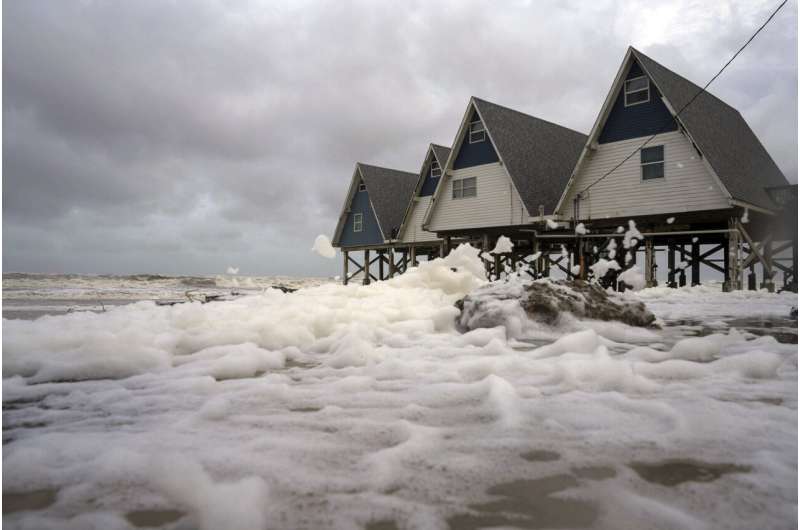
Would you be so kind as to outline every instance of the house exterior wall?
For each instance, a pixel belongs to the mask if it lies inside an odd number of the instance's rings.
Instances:
[[[528,218],[528,214],[504,166],[498,162],[473,167],[453,170],[441,184],[443,187],[435,205],[428,230],[436,232],[461,229],[524,224]],[[453,180],[468,177],[476,177],[477,189],[477,197],[452,199]]]
[[[598,138],[598,143],[603,144],[652,135],[660,132],[675,131],[678,127],[664,103],[655,85],[650,80],[650,101],[625,107],[624,100],[624,82],[620,87],[608,117]],[[630,79],[642,76],[643,72],[634,61],[626,79]]]
[[[350,204],[350,206],[342,232],[339,243],[341,247],[376,245],[383,243],[383,238],[375,215],[369,199],[369,195],[367,191],[356,191]],[[363,230],[360,232],[353,232],[353,224],[354,214],[361,213],[363,217]]]
[[[412,243],[434,241],[438,239],[436,234],[422,229],[423,220],[431,200],[431,196],[427,195],[411,199],[414,201],[412,206],[407,225],[404,229],[402,241],[406,243]]]
[[[647,146],[664,145],[664,179],[641,180],[640,156],[635,155],[585,194],[580,203],[580,220],[659,214],[666,214],[729,208],[727,196],[687,138],[679,130],[658,135]],[[558,213],[564,218],[573,218],[573,200],[578,192],[596,181],[632,151],[641,145],[645,138],[636,138],[610,143],[600,144],[596,150],[585,157]]]

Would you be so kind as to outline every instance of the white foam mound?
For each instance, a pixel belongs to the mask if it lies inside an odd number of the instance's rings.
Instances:
[[[235,528],[243,530],[260,530],[266,527],[266,512],[268,504],[268,488],[264,480],[259,477],[251,476],[235,481],[214,481],[200,464],[180,455],[171,454],[155,458],[150,468],[150,477],[154,487],[180,508],[187,510],[194,515],[202,530],[217,530],[223,528]]]
[[[446,257],[423,263],[392,280],[367,286],[342,286],[332,284],[288,294],[275,290],[226,302],[203,304],[198,302],[159,307],[147,302],[118,307],[104,313],[75,313],[58,317],[47,316],[35,321],[12,320],[4,323],[3,376],[21,375],[35,382],[128,377],[139,373],[163,371],[175,366],[181,374],[203,374],[221,378],[245,377],[283,366],[284,356],[281,350],[288,347],[312,347],[321,342],[325,348],[331,336],[339,336],[350,327],[362,327],[371,335],[383,329],[393,330],[405,326],[410,331],[430,332],[436,329],[450,329],[457,310],[451,304],[485,282],[485,272],[477,249],[463,243]],[[341,336],[344,342],[354,339]]]
[[[326,258],[331,259],[335,258],[336,252],[329,239],[327,236],[321,234],[316,237],[313,245],[311,250],[316,253],[322,257]]]
[[[622,281],[634,290],[642,290],[646,285],[644,277],[638,267],[634,265],[628,269],[619,274],[618,279]]]
[[[509,253],[513,251],[514,246],[511,240],[505,236],[500,236],[497,240],[496,244],[492,251],[489,252],[492,254],[498,254]]]
[[[447,294],[466,295],[474,289],[486,282],[484,265],[479,257],[480,250],[467,244],[461,244],[450,252],[445,258],[437,258],[431,261],[420,263],[418,267],[410,269],[405,273],[392,279],[385,283],[393,287],[404,288],[410,287],[440,290]]]
[[[621,268],[618,262],[614,260],[607,260],[600,257],[594,264],[589,267],[593,273],[596,279],[600,279],[606,276],[607,273],[611,270],[618,270]]]

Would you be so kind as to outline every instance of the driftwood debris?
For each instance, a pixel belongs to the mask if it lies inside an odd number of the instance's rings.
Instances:
[[[195,290],[185,291],[186,300],[155,300],[157,306],[173,306],[179,304],[194,302],[199,302],[203,304],[212,302],[229,301],[244,295],[245,294],[238,291],[233,291],[229,294],[209,294],[201,293]],[[297,289],[281,285],[271,285],[269,289],[276,289],[288,294],[297,291]]]

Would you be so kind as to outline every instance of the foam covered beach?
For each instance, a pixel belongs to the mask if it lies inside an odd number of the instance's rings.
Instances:
[[[786,321],[797,295],[760,292],[722,293],[708,286],[680,289],[652,288],[619,296],[643,301],[659,320],[662,329],[636,328],[617,323],[562,318],[555,327],[533,322],[513,302],[494,309],[504,312],[504,325],[459,333],[455,302],[486,283],[476,250],[462,245],[446,258],[423,264],[394,279],[366,286],[325,284],[288,294],[275,290],[218,303],[163,306],[141,301],[99,313],[83,312],[32,320],[3,320],[4,468],[4,524],[11,528],[300,528],[780,528],[792,526],[797,518],[797,324]],[[511,277],[508,290],[525,282]]]

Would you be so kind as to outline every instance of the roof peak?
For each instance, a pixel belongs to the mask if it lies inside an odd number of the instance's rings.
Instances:
[[[372,164],[368,164],[363,162],[358,162],[355,164],[359,167],[374,169],[384,170],[396,172],[400,173],[417,174],[411,172],[399,169],[389,167],[385,166],[380,166]]]
[[[493,106],[528,118],[533,119],[546,124],[579,134],[586,135],[586,133],[581,132],[548,120],[499,104],[474,96],[470,97],[472,101]]]
[[[653,59],[648,55],[633,47],[634,46],[629,46],[629,48],[637,59],[643,58],[668,71],[673,75],[678,77],[682,80],[689,84],[699,92],[701,91],[716,99],[716,100],[737,112],[740,112],[736,108],[726,102],[706,89],[698,85],[689,79],[679,74],[670,68],[666,67],[661,63]],[[674,109],[677,111],[680,109]]]

